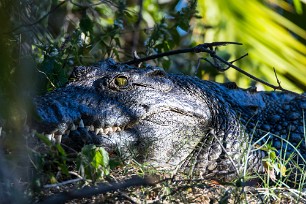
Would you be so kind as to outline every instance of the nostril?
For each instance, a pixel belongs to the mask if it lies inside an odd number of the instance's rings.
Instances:
[[[149,110],[149,106],[148,105],[144,105],[143,103],[142,107],[147,111]]]
[[[92,67],[80,66],[76,67],[75,67],[72,72],[69,78],[72,79],[77,79],[81,77],[86,75],[87,73],[91,71]]]

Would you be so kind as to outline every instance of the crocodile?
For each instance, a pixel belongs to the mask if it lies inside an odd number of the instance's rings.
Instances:
[[[280,156],[284,154],[286,158],[292,158],[301,165],[305,165],[306,154],[305,129],[305,120],[306,100],[305,95],[296,94],[278,91],[257,91],[253,89],[241,89],[233,83],[227,83],[223,84],[211,81],[205,81],[193,76],[166,73],[162,68],[149,65],[143,68],[136,67],[122,63],[118,63],[110,58],[92,66],[79,66],[74,69],[67,85],[34,99],[34,104],[36,112],[31,119],[31,127],[37,131],[46,135],[49,139],[77,149],[86,144],[94,144],[103,146],[109,152],[120,152],[120,156],[124,158],[133,158],[140,162],[145,162],[159,169],[174,171],[180,169],[205,178],[211,177],[227,180],[237,177],[240,172],[246,169],[250,172],[262,173],[266,171],[262,159],[268,154],[261,148],[266,144],[271,144]]]

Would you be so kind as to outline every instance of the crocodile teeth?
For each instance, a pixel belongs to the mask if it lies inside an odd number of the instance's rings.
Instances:
[[[55,135],[54,138],[56,143],[59,144],[60,144],[62,139],[62,135]]]
[[[93,125],[89,125],[91,126],[86,126],[84,127],[88,130],[86,131],[95,131],[95,129]]]
[[[122,128],[118,127],[109,127],[105,128],[95,128],[95,130],[94,130],[96,135],[101,134],[107,134],[115,132],[118,132],[122,130]]]
[[[69,129],[72,131],[76,130],[77,128],[75,124],[72,124],[72,127]]]
[[[45,136],[47,137],[49,141],[52,141],[54,137],[54,134],[46,134]]]
[[[72,123],[71,127],[67,130],[66,129],[65,134],[69,134],[71,132],[69,131],[74,131],[78,129],[78,127],[82,128],[86,128],[87,131],[89,131],[93,132],[97,135],[102,134],[109,134],[115,132],[119,132],[125,129],[123,128],[125,127],[115,127],[117,126],[112,127],[108,127],[104,128],[100,127],[101,128],[95,128],[94,125],[84,125],[84,121],[81,119],[78,123],[78,125]]]
[[[79,127],[84,128],[85,127],[84,124],[83,120],[81,119],[79,123]]]
[[[103,132],[106,134],[108,134],[111,130],[112,132],[112,129],[108,127],[109,128],[105,128]]]
[[[97,135],[101,132],[103,132],[103,129],[101,128],[95,128],[94,133],[95,131],[96,136]]]

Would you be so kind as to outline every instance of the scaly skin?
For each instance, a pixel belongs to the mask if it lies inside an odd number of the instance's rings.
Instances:
[[[258,139],[262,138],[257,144],[262,144],[267,140],[271,141],[273,146],[279,151],[287,145],[279,138],[288,139],[299,150],[300,155],[294,157],[301,162],[301,156],[306,159],[306,147],[304,133],[304,120],[303,111],[306,107],[306,99],[302,96],[281,92],[257,92],[208,81],[204,81],[194,77],[180,75],[168,74],[160,68],[155,67],[139,68],[117,63],[110,59],[102,62],[97,66],[76,68],[72,75],[74,80],[67,85],[43,96],[35,98],[35,104],[38,118],[32,120],[32,127],[50,137],[55,137],[58,141],[62,134],[62,142],[73,148],[79,148],[86,143],[92,143],[104,146],[109,151],[120,150],[123,157],[132,157],[142,162],[146,161],[157,167],[172,170],[179,166],[184,170],[207,177],[212,177],[227,180],[236,176],[244,168],[244,164],[248,158],[248,172],[263,172],[262,158],[266,155],[262,150],[247,152],[250,143],[254,144]],[[292,146],[288,145],[287,152],[293,152]]]

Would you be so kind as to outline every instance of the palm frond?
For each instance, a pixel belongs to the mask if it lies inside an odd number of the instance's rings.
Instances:
[[[306,31],[299,27],[295,24],[281,15],[261,1],[256,0],[252,1],[236,0],[205,0],[199,2],[199,11],[203,18],[203,23],[213,26],[213,28],[207,31],[205,37],[205,42],[214,41],[234,41],[241,42],[246,46],[242,47],[233,47],[230,51],[234,58],[244,52],[249,52],[249,58],[239,62],[239,66],[256,75],[272,83],[276,81],[273,71],[274,67],[282,84],[282,86],[292,90],[299,91],[306,88],[306,46],[297,39],[306,39]],[[226,73],[230,79],[239,83],[239,79],[231,71]]]

